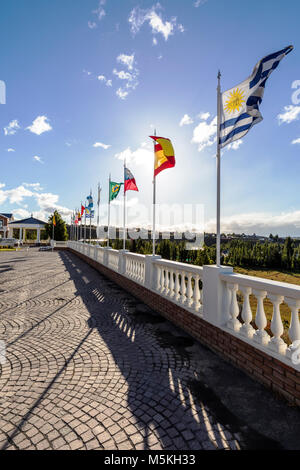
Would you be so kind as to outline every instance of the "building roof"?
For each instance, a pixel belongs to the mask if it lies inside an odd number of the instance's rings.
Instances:
[[[13,215],[12,213],[0,213],[0,215],[6,217],[4,218],[10,219],[14,216]]]
[[[17,225],[21,224],[30,225],[45,225],[47,222],[42,221],[33,217],[31,217],[29,218],[20,220],[8,223],[10,224],[8,225]]]

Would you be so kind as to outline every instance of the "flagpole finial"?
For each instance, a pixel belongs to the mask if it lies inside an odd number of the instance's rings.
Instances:
[[[221,73],[219,69],[218,72],[217,78],[220,79],[221,77]]]

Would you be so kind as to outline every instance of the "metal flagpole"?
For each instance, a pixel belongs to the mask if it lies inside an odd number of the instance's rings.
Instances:
[[[156,218],[156,178],[154,173],[155,171],[155,140],[154,142],[154,163],[153,182],[153,231],[152,235],[153,239],[153,257],[155,254],[155,246],[156,242],[155,231],[156,224],[155,226]],[[154,131],[154,136],[156,136],[156,128]]]
[[[97,204],[98,208],[97,213],[97,239],[98,237],[98,233],[100,222],[100,206],[101,192],[100,181],[98,184],[98,197]]]
[[[111,177],[111,173],[109,176],[109,183],[108,200],[108,220],[107,237],[108,237],[107,240],[107,247],[109,247],[109,239],[110,223],[110,187]]]
[[[125,176],[126,162],[126,158],[124,158],[124,197],[123,214],[123,250],[127,249],[126,248],[126,199],[125,182]]]
[[[85,220],[84,235],[84,242],[86,242],[86,200],[85,202]]]
[[[81,200],[80,211],[81,220],[80,229],[80,241],[82,238],[82,213],[81,215],[82,211],[82,202]]]
[[[217,215],[216,232],[217,230],[216,239],[216,263],[218,267],[221,265],[220,240],[220,201],[221,179],[221,163],[220,158],[221,154],[220,145],[220,134],[221,112],[221,87],[220,83],[221,75],[220,70],[217,77],[218,78],[217,97],[217,156],[216,154],[217,160]]]
[[[91,228],[92,212],[92,207],[90,210],[90,225],[89,238],[89,242],[91,245]],[[90,196],[92,196],[92,190],[90,190]]]

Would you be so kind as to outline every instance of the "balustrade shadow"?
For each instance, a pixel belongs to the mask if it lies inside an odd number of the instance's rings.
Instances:
[[[282,449],[279,440],[260,434],[229,409],[205,381],[193,366],[192,349],[194,340],[179,330],[108,279],[89,266],[73,253],[60,251],[60,256],[77,290],[76,295],[80,295],[90,315],[88,322],[90,328],[96,330],[106,345],[115,363],[126,382],[127,407],[143,435],[143,448],[147,450],[153,447],[153,431],[157,436],[162,448],[172,450],[194,450],[203,448]],[[84,275],[78,277],[78,268]]]

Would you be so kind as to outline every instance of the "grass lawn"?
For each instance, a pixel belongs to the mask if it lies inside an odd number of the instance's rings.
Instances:
[[[253,269],[247,268],[235,267],[233,272],[240,274],[259,277],[281,282],[284,282],[292,284],[300,285],[300,274],[291,272],[284,271],[280,271],[265,269]],[[284,329],[284,333],[282,337],[289,345],[290,341],[288,337],[288,330],[290,322],[290,318],[291,314],[288,306],[286,303],[282,303],[280,306],[281,317],[283,322]],[[272,317],[273,311],[273,306],[270,300],[266,299],[264,301],[264,307],[268,322],[267,331],[270,332],[270,325]],[[254,321],[256,312],[257,302],[255,296],[251,295],[250,298],[250,304],[252,311]],[[239,304],[242,305],[242,294],[239,290],[238,295]]]
[[[17,248],[18,249],[16,250],[16,248],[0,248],[0,252],[14,251],[19,251],[21,249]]]

